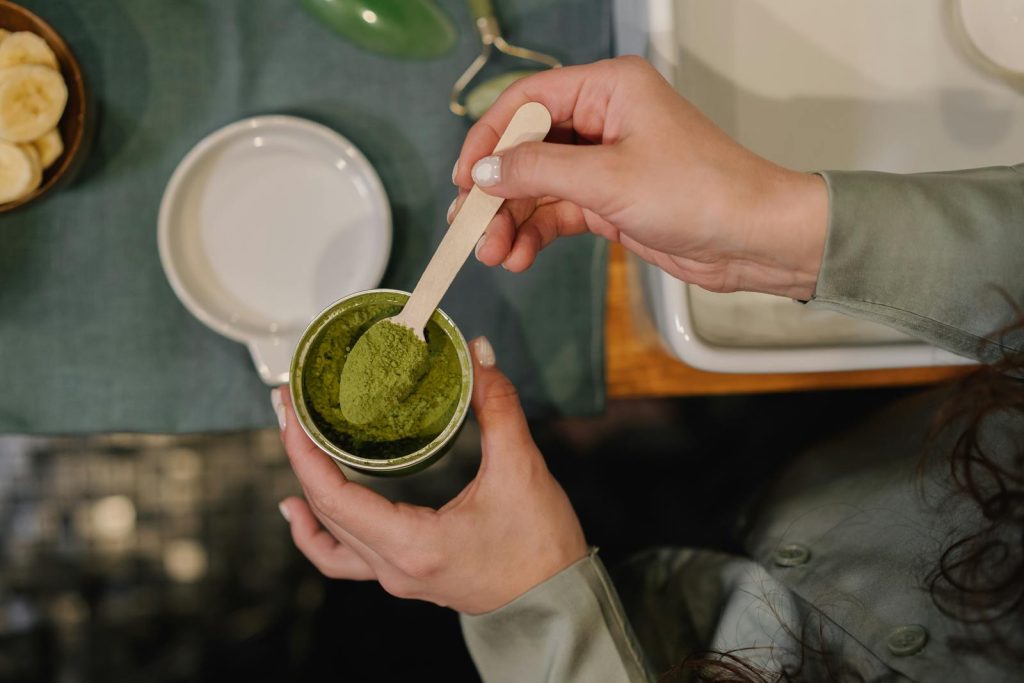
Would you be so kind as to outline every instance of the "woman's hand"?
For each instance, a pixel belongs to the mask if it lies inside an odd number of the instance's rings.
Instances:
[[[298,423],[286,391],[275,393],[275,406],[284,417],[284,443],[293,468],[305,493],[305,500],[290,497],[280,504],[298,548],[322,573],[333,578],[379,581],[383,588],[397,597],[421,599],[473,615],[498,608],[586,555],[587,548],[579,522],[564,491],[552,477],[531,436],[514,387],[495,366],[494,351],[484,337],[471,343],[475,371],[472,405],[481,429],[482,459],[477,477],[456,497],[439,510],[391,502],[360,484],[347,480],[335,463],[309,440]]]
[[[828,209],[826,188],[821,177],[787,170],[756,155],[735,142],[683,98],[643,59],[628,57],[543,72],[513,83],[468,133],[452,178],[461,190],[449,217],[453,216],[475,180],[488,193],[510,199],[489,226],[477,249],[477,257],[487,265],[501,264],[515,273],[530,267],[538,251],[559,236],[591,232],[616,242],[676,277],[714,291],[761,291],[808,300],[813,293],[824,245]],[[539,101],[550,110],[555,126],[549,139],[577,144],[527,143],[495,157],[487,157],[518,107],[528,101]]]

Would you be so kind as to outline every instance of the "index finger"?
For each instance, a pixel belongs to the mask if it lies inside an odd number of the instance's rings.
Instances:
[[[286,412],[286,426],[283,433],[284,445],[292,467],[307,495],[308,501],[345,531],[380,555],[389,555],[404,544],[404,540],[416,534],[415,527],[421,519],[419,512],[429,510],[397,505],[370,489],[348,479],[334,462],[310,440],[300,425],[292,406],[290,394],[286,387],[280,393]]]
[[[492,153],[503,132],[520,106],[534,100],[544,105],[551,114],[553,127],[570,122],[578,133],[585,136],[600,138],[604,123],[604,113],[614,88],[613,80],[607,77],[613,67],[609,60],[591,64],[558,68],[540,72],[512,83],[468,132],[460,152],[455,183],[461,187],[472,187],[471,168],[477,160]]]

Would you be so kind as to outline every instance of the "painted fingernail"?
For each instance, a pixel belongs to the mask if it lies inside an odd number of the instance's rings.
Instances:
[[[494,349],[489,341],[485,336],[480,336],[474,343],[477,360],[481,367],[488,368],[494,367],[496,360]]]
[[[472,176],[475,183],[482,187],[490,187],[501,181],[501,156],[492,155],[483,158],[476,162],[472,171]]]
[[[455,197],[452,201],[446,212],[446,219],[449,224],[451,224],[454,218],[455,208],[459,197]]]
[[[457,159],[453,167],[451,177],[452,181],[452,185],[457,184],[456,179],[458,173],[459,167],[459,160]]]
[[[281,389],[278,387],[271,390],[271,400],[279,425],[280,430],[284,431],[286,427],[286,414],[281,395]]]
[[[278,506],[280,512],[285,521],[290,523],[290,518],[288,510],[285,505],[284,501],[281,501]]]
[[[485,232],[480,238],[477,243],[475,247],[474,253],[477,259],[480,260],[480,254],[481,250],[485,244],[487,239],[487,233]]]

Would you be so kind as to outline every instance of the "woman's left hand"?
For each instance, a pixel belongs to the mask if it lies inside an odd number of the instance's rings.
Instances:
[[[550,473],[531,436],[514,387],[494,365],[494,351],[484,337],[472,342],[475,378],[472,405],[481,429],[482,460],[477,476],[458,495],[439,510],[390,501],[362,485],[348,480],[332,460],[311,442],[298,423],[286,390],[275,395],[285,419],[284,442],[293,468],[304,490],[305,500],[290,497],[280,504],[298,548],[322,573],[333,578],[377,581],[394,596],[425,600],[469,614],[480,614],[504,605],[586,555],[587,546],[577,518],[564,491]]]

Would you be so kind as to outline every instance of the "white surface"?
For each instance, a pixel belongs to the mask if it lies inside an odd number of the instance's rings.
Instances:
[[[781,164],[800,169],[864,169],[899,172],[916,172],[1019,162],[1024,145],[1024,95],[1009,84],[980,70],[954,40],[955,5],[946,1],[836,0],[676,0],[672,5],[676,43],[674,84],[724,129],[754,151]]]
[[[291,353],[306,324],[327,305],[352,292],[375,287],[381,280],[390,251],[391,223],[389,204],[379,177],[364,156],[345,137],[317,123],[289,116],[261,116],[233,123],[204,138],[183,158],[166,188],[159,213],[158,240],[163,268],[178,298],[200,320],[222,335],[248,344],[262,379],[269,384],[287,382]]]
[[[959,8],[960,16],[966,35],[982,55],[998,67],[1024,77],[1024,0],[959,0]]]
[[[898,3],[885,0],[850,2],[811,0],[619,0],[616,30],[630,30],[639,17],[647,17],[646,55],[675,86],[741,143],[773,161],[798,169],[866,169],[907,172],[1018,163],[1024,147],[1024,97],[1014,83],[985,72],[955,38],[957,2],[941,0]],[[786,299],[756,294],[713,294],[687,286],[643,264],[642,278],[654,321],[670,350],[685,362],[704,369],[731,372],[819,371],[961,363],[964,359],[912,341],[888,328],[823,311],[814,311]],[[634,35],[619,44],[638,45]]]

